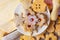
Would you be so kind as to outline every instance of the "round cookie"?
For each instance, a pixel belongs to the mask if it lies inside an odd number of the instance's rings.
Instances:
[[[47,32],[50,32],[48,33],[53,32],[54,32],[55,28],[54,30],[54,26],[55,22],[52,22],[51,20],[51,22],[48,28],[47,27]]]
[[[32,9],[36,12],[44,12],[46,8],[46,3],[45,5],[44,0],[34,0],[32,4]]]
[[[37,35],[36,38],[37,40],[41,40],[45,39],[44,34],[39,34],[41,35]]]
[[[55,31],[58,35],[59,37],[60,35],[60,24],[56,24],[56,28]]]
[[[34,37],[30,36],[28,36],[22,35],[21,37],[20,35],[20,40],[35,40]]]
[[[57,38],[53,33],[49,33],[48,35],[47,33],[45,40],[57,40]]]

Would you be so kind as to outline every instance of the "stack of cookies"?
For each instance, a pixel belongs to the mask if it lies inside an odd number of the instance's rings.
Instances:
[[[32,40],[60,40],[60,18],[59,16],[56,22],[53,22],[51,21],[49,26],[46,31],[42,32],[44,33],[38,35],[34,37],[30,36],[28,37],[24,35],[21,35],[20,40],[29,40],[29,39]],[[26,38],[27,38],[28,39],[26,39]]]

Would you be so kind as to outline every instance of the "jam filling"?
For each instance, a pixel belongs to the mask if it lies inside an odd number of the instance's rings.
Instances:
[[[31,27],[31,25],[28,25],[28,27]]]
[[[32,14],[28,13],[27,16],[28,16]]]
[[[34,21],[34,18],[31,18],[31,21]]]

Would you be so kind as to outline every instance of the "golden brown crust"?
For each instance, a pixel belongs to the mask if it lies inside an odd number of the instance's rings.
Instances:
[[[60,24],[56,24],[56,28],[55,31],[58,35],[59,37],[60,35]]]
[[[36,39],[38,40],[45,39],[44,34],[40,34],[36,36]]]
[[[54,30],[54,24],[56,23],[51,21],[49,27],[47,28],[47,32],[52,33],[50,32],[54,32],[55,28]]]
[[[46,3],[45,5],[44,0],[34,0],[32,5],[32,9],[36,12],[44,12],[46,8]]]
[[[58,17],[57,22],[57,24],[60,24],[60,17]]]
[[[50,34],[46,34],[46,36],[45,40],[57,40],[57,37],[52,33],[48,33]]]
[[[28,36],[22,35],[21,37],[20,35],[20,40],[35,40],[34,37],[30,36]]]

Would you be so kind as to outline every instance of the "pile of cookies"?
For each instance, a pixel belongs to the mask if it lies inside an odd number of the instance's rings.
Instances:
[[[22,35],[20,36],[20,40],[60,40],[60,16],[59,16],[56,22],[51,21],[50,25],[49,26],[46,31],[43,32],[43,33],[33,37],[32,36],[28,36]]]
[[[35,0],[31,1],[33,0],[28,1],[30,0],[20,0],[20,4],[21,2],[23,9],[22,7],[23,11],[22,9],[20,13],[15,13],[15,18],[16,22],[15,20],[16,26],[16,27],[20,26],[20,29],[22,27],[25,32],[30,32],[31,34],[29,35],[33,34],[34,30],[36,32],[38,32],[38,28],[40,28],[45,25],[47,24],[48,26],[48,20],[49,20],[47,15],[48,11],[47,10],[47,6],[45,2],[43,1],[45,0],[36,0],[38,1]],[[29,3],[28,4],[28,2],[29,2]],[[43,7],[43,5],[44,5],[44,6]]]

